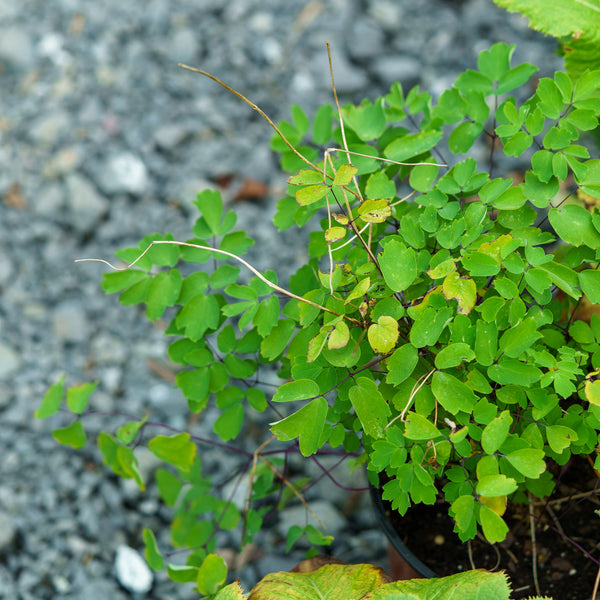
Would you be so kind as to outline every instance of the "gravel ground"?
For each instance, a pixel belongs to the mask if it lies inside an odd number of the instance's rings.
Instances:
[[[331,43],[337,85],[342,101],[356,101],[385,92],[396,79],[408,87],[417,83],[437,95],[465,68],[475,65],[477,52],[498,40],[518,44],[514,60],[535,62],[546,75],[561,67],[552,40],[528,30],[525,20],[497,9],[489,0],[440,1],[418,2],[406,0],[144,0],[87,2],[75,0],[0,0],[0,307],[0,597],[7,599],[120,599],[132,597],[115,572],[115,554],[122,544],[140,550],[143,526],[160,527],[169,521],[152,485],[146,495],[106,473],[93,447],[76,453],[55,445],[49,431],[62,420],[34,421],[32,415],[48,385],[66,372],[68,385],[97,378],[96,409],[143,414],[177,427],[186,427],[185,404],[156,367],[164,364],[166,340],[139,312],[104,296],[99,287],[104,267],[96,263],[73,264],[77,257],[111,258],[114,251],[154,231],[170,231],[177,237],[187,237],[196,215],[189,207],[197,192],[226,178],[232,180],[224,196],[230,200],[249,177],[266,185],[266,200],[234,203],[241,224],[258,240],[249,257],[261,270],[272,266],[273,255],[283,278],[304,259],[299,232],[276,236],[270,221],[284,180],[269,149],[270,128],[258,115],[213,82],[176,67],[179,61],[210,71],[252,99],[274,119],[287,117],[290,103],[300,104],[310,115],[322,101],[331,101],[325,39]],[[355,511],[343,512],[348,495],[323,484],[315,510],[334,532],[344,531],[333,552],[343,560],[385,563],[384,540],[364,497]],[[289,568],[302,558],[303,550],[286,557],[275,525],[256,541],[262,554],[236,572],[248,587],[269,571]],[[204,464],[222,479],[236,468],[235,460],[213,448],[203,449]],[[191,590],[175,586],[159,573],[147,598],[195,598]],[[142,468],[150,473],[155,463],[142,455]],[[210,432],[210,413],[203,428]]]

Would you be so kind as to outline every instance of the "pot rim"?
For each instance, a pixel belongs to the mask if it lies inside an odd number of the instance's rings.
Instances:
[[[370,494],[374,506],[377,519],[388,539],[394,548],[407,563],[420,575],[425,578],[436,578],[440,576],[418,558],[405,544],[387,517],[380,490],[377,486],[370,485]]]

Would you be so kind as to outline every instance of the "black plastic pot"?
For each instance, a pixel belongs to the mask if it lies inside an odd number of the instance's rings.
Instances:
[[[370,492],[376,515],[379,523],[389,541],[388,552],[388,559],[390,575],[396,579],[406,579],[415,577],[432,578],[439,576],[417,557],[412,552],[406,545],[388,518],[386,508],[382,499],[380,490],[372,486]]]

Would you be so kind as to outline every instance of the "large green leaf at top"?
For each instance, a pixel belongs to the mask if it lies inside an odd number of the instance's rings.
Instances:
[[[403,243],[397,240],[392,240],[384,246],[384,250],[378,257],[385,281],[390,288],[395,292],[400,292],[406,290],[414,281],[418,275],[417,268],[417,253],[413,249],[408,247]]]
[[[382,586],[361,598],[361,600],[509,600],[510,590],[506,574],[502,572],[488,572],[480,569],[463,572],[440,578],[400,580]],[[358,596],[354,597],[358,600]]]
[[[575,80],[587,69],[596,69],[600,64],[600,0],[494,0],[495,3],[511,12],[519,12],[528,18],[530,27],[543,33],[551,35],[562,41],[565,51],[565,61],[567,72]]]
[[[325,565],[318,569],[307,572],[281,572],[269,574],[254,587],[251,593],[251,600],[354,600],[371,598],[369,593],[383,585],[388,579],[384,572],[378,567],[369,564],[347,565]]]

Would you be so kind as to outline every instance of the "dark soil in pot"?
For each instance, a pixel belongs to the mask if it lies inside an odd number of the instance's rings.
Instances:
[[[550,596],[556,600],[587,600],[591,597],[600,559],[600,480],[588,464],[580,460],[559,474],[553,502],[534,505],[534,514],[538,580],[541,594]],[[453,521],[448,516],[447,505],[412,506],[405,517],[401,517],[388,503],[383,502],[384,509],[399,538],[419,560],[440,576],[476,568],[495,570],[504,569],[509,575],[515,599],[528,597],[536,593],[533,581],[533,547],[530,526],[529,505],[511,503],[505,516],[510,529],[507,539],[499,544],[491,545],[480,536],[468,544],[462,543],[453,531]]]

